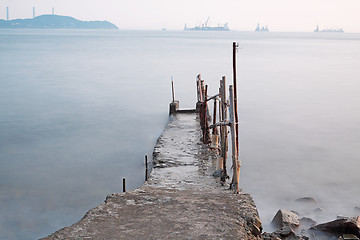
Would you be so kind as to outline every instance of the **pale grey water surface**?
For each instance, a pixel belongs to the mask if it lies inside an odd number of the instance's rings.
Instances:
[[[195,77],[200,72],[209,85],[209,95],[215,94],[218,88],[218,80],[225,74],[229,84],[232,76],[232,41],[239,41],[238,64],[238,86],[241,141],[241,187],[254,197],[265,227],[279,208],[292,208],[295,199],[306,196],[313,196],[324,211],[321,220],[333,219],[338,215],[352,215],[356,206],[360,207],[359,171],[360,167],[360,34],[316,33],[197,32],[165,31],[0,30],[0,239],[33,239],[45,236],[80,219],[89,209],[102,203],[108,193],[121,191],[122,178],[126,176],[129,189],[141,186],[144,176],[144,154],[151,155],[154,143],[168,121],[168,104],[171,100],[170,77],[174,77],[177,98],[183,108],[194,108],[196,98]]]

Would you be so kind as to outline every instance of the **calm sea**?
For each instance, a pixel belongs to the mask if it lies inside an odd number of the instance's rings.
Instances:
[[[355,207],[360,207],[360,140],[360,34],[318,33],[197,32],[171,31],[5,30],[0,30],[0,239],[33,239],[43,237],[80,219],[89,209],[102,203],[108,193],[122,192],[122,178],[127,178],[127,189],[139,187],[144,181],[144,154],[151,156],[154,143],[168,121],[168,104],[171,100],[171,75],[175,82],[175,94],[181,108],[193,108],[196,100],[195,76],[200,73],[209,86],[209,95],[216,94],[221,76],[226,76],[230,84],[232,77],[232,42],[237,41],[240,46],[238,53],[238,87],[241,140],[241,187],[254,197],[265,227],[279,208],[290,208],[295,199],[307,196],[316,198],[324,213],[323,220],[333,219],[338,215],[352,215]]]

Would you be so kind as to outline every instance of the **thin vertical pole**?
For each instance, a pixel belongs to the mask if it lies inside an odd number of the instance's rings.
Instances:
[[[223,160],[223,173],[221,181],[224,182],[225,182],[226,178],[228,178],[227,171],[227,165],[226,167],[227,158],[228,144],[227,127],[225,126],[221,126],[223,134],[222,154]],[[223,121],[227,120],[227,116],[226,91],[226,80],[225,76],[223,76],[221,82],[221,97],[222,115],[222,119]]]
[[[210,142],[209,139],[209,135],[208,120],[208,116],[207,99],[207,95],[208,85],[205,85],[205,91],[204,96],[205,98],[203,103],[205,104],[204,109],[204,134],[203,143],[208,144]]]
[[[219,122],[222,122],[223,121],[222,116],[222,94],[221,96],[222,92],[222,86],[221,88],[222,84],[222,80],[220,80],[219,95],[219,110],[218,115],[219,113]],[[220,154],[222,158],[223,146],[222,148],[224,139],[223,132],[223,127],[221,126],[219,127],[220,135]]]
[[[232,187],[234,191],[234,193],[239,193],[239,186],[240,168],[240,164],[238,161],[238,154],[236,144],[235,116],[234,115],[235,111],[234,106],[235,108],[234,93],[233,86],[231,85],[229,86],[230,110],[230,126],[232,141],[232,152],[233,168],[233,172]]]
[[[126,192],[126,180],[127,179],[123,178],[123,192]]]
[[[216,124],[217,108],[217,100],[215,97],[214,101],[213,118],[213,124]],[[218,134],[217,127],[214,127],[213,130],[212,134],[214,135]]]
[[[204,80],[201,80],[200,78],[200,86],[202,99],[201,100],[203,103],[205,100],[205,91]]]
[[[149,156],[145,155],[145,167],[146,165],[145,174],[145,181],[148,181],[148,157]]]
[[[237,106],[237,88],[236,81],[237,83],[236,76],[236,54],[237,46],[236,42],[233,42],[233,80],[234,98],[234,108],[236,113],[235,116],[235,120],[236,138],[236,146],[238,150],[239,148],[239,140],[238,135],[239,137],[238,123]]]
[[[197,75],[196,79],[197,91],[197,101],[200,102],[200,86],[199,81],[200,75],[201,74]]]
[[[199,102],[203,102],[204,97],[202,96],[204,95],[203,92],[203,81],[201,80],[201,76],[202,75],[198,74],[197,79],[197,86],[198,96],[198,100]]]
[[[171,76],[172,90],[172,94],[173,104],[175,101],[174,89],[173,76]]]

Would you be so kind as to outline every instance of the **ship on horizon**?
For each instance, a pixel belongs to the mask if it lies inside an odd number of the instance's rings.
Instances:
[[[260,29],[260,24],[258,23],[256,28],[255,31],[260,31],[269,32],[268,26],[264,26],[266,27],[262,26]]]
[[[228,27],[228,23],[221,25],[219,23],[217,27],[208,26],[208,22],[210,17],[208,17],[207,21],[203,24],[196,26],[192,28],[188,28],[186,24],[185,23],[184,30],[201,31],[230,31],[230,28]]]
[[[338,29],[330,28],[320,30],[318,24],[316,28],[314,31],[315,32],[339,32],[343,33],[345,31],[341,28],[336,28]]]

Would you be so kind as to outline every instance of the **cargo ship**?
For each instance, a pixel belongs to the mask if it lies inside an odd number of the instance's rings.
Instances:
[[[329,30],[329,28],[321,30],[320,31],[319,27],[318,25],[314,31],[315,32],[339,32],[343,33],[345,31],[341,28],[336,28],[338,29],[330,28]]]
[[[186,24],[185,25],[184,30],[199,31],[230,31],[230,28],[228,27],[228,23],[226,23],[222,25],[218,24],[219,25],[214,27],[212,26],[208,26],[208,22],[210,17],[208,17],[207,21],[203,24],[196,26],[192,28],[188,28]]]

